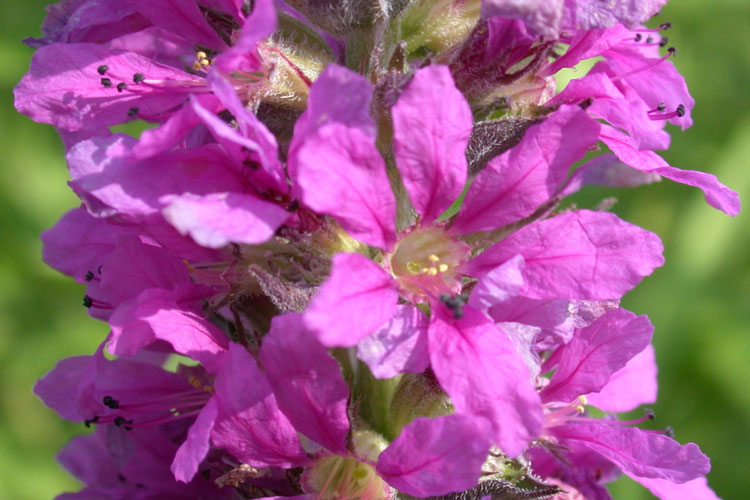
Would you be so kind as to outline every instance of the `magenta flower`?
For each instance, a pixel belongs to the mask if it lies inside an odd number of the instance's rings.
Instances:
[[[546,408],[545,423],[541,438],[565,449],[564,455],[555,455],[554,449],[534,448],[529,452],[536,471],[544,476],[555,476],[581,491],[603,491],[599,482],[613,480],[618,469],[650,489],[662,499],[686,498],[680,495],[701,491],[710,493],[699,498],[713,498],[702,477],[710,470],[708,458],[693,444],[681,445],[660,431],[641,430],[629,426],[648,420],[651,416],[631,422],[621,422],[611,419],[595,419],[581,415],[585,411],[582,405],[590,403],[606,411],[630,411],[640,404],[656,401],[655,366],[649,344],[653,328],[644,316],[638,317],[622,309],[615,309],[603,315],[588,327],[578,330],[570,342],[554,351],[540,371],[547,372],[554,368],[554,375],[539,393]],[[600,497],[589,493],[592,498]]]
[[[663,263],[660,238],[605,211],[560,207],[565,197],[589,185],[635,186],[667,178],[703,189],[709,204],[733,216],[740,210],[738,195],[708,174],[671,167],[652,151],[669,146],[666,123],[688,128],[694,101],[671,61],[662,30],[642,27],[665,1],[487,1],[371,2],[209,0],[197,2],[69,0],[50,7],[30,72],[16,88],[16,106],[34,119],[57,126],[66,144],[71,187],[83,203],[43,235],[45,261],[88,287],[83,301],[92,316],[107,321],[112,330],[94,355],[64,359],[36,385],[35,392],[65,419],[100,426],[94,435],[76,441],[63,455],[87,486],[69,498],[292,498],[315,500],[419,498],[610,498],[603,485],[623,472],[664,498],[714,498],[705,481],[709,461],[694,444],[680,445],[663,431],[643,430],[610,415],[597,419],[586,415],[587,404],[609,413],[627,411],[656,399],[656,369],[649,321],[619,308],[620,298]],[[600,59],[590,72],[556,93],[555,74],[591,58]],[[159,125],[136,139],[106,128],[136,118]],[[588,158],[602,143],[611,151]]]
[[[366,134],[371,128],[366,110],[346,116],[349,126],[331,120],[338,112],[318,110],[319,89],[329,82],[334,70],[328,70],[311,89],[309,110],[298,125],[290,154],[291,175],[298,180],[300,201],[317,211],[331,214],[350,235],[383,251],[380,266],[355,253],[334,257],[331,275],[304,314],[305,323],[326,346],[354,346],[394,317],[398,295],[413,303],[431,303],[432,313],[421,358],[411,358],[416,370],[425,366],[424,351],[428,351],[432,369],[460,413],[485,416],[495,427],[495,442],[509,455],[516,455],[539,433],[539,404],[521,360],[511,341],[477,310],[463,309],[442,297],[461,294],[461,275],[484,276],[519,254],[523,259],[524,296],[537,299],[565,297],[602,300],[619,297],[661,262],[659,242],[652,235],[628,226],[610,215],[581,211],[533,223],[500,241],[472,261],[470,246],[458,236],[500,228],[530,215],[556,194],[570,166],[595,143],[598,129],[578,108],[562,108],[536,129],[531,129],[519,146],[490,163],[474,181],[455,220],[447,224],[434,221],[451,205],[467,175],[464,157],[442,152],[466,148],[470,123],[463,99],[454,89],[445,69],[433,67],[420,70],[393,109],[396,165],[420,219],[412,227],[397,233],[395,223],[396,206],[380,155]],[[418,313],[403,309],[395,326],[403,333],[378,333],[414,344],[416,336],[426,334]],[[332,121],[304,139],[305,124],[318,114]],[[550,159],[547,152],[559,141],[567,141],[566,153]],[[350,173],[344,182],[331,166],[344,164]],[[459,319],[450,318],[449,307]],[[428,135],[411,132],[429,130]],[[414,323],[417,330],[406,330]]]
[[[189,95],[211,93],[204,76],[214,67],[228,75],[233,73],[235,85],[242,81],[247,94],[252,94],[261,80],[257,75],[268,72],[267,62],[257,53],[257,43],[271,34],[276,29],[276,15],[271,1],[257,1],[251,16],[246,17],[243,10],[232,1],[208,7],[191,2],[178,6],[168,2],[70,2],[53,7],[43,38],[34,43],[40,47],[33,59],[30,70],[15,90],[17,109],[38,121],[55,125],[64,136],[80,138],[99,134],[101,128],[138,118],[158,122],[166,121],[186,100]],[[215,105],[215,99],[208,98],[206,102]]]
[[[407,425],[388,447],[375,433],[352,428],[348,414],[349,390],[341,375],[338,364],[306,328],[300,315],[286,314],[274,319],[271,331],[265,338],[260,358],[282,410],[299,431],[320,446],[312,455],[313,459],[301,464],[309,466],[302,478],[309,491],[315,491],[319,499],[340,498],[359,498],[366,500],[386,498],[391,486],[407,494],[424,497],[463,491],[475,485],[489,448],[488,429],[482,419],[460,415],[451,415],[434,418],[417,418]]]
[[[76,437],[62,449],[58,457],[61,464],[86,486],[78,493],[67,493],[57,496],[55,500],[92,500],[104,498],[111,499],[164,500],[230,499],[239,498],[231,488],[219,488],[210,481],[200,477],[187,484],[175,481],[168,467],[176,446],[160,432],[154,428],[140,429],[129,432],[119,429],[112,431],[108,428],[100,428],[93,434]]]

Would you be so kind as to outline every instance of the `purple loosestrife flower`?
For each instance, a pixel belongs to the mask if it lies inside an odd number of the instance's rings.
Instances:
[[[490,444],[487,426],[481,419],[459,415],[451,415],[434,418],[417,418],[405,427],[389,447],[379,435],[365,429],[352,430],[348,413],[349,390],[334,359],[305,327],[301,316],[292,313],[274,318],[272,330],[266,337],[260,356],[281,408],[298,430],[322,447],[316,452],[303,475],[308,490],[316,493],[315,497],[324,500],[339,498],[359,498],[363,500],[387,498],[390,494],[388,483],[402,492],[421,497],[433,496],[465,490],[475,485]]]
[[[71,448],[87,487],[73,498],[221,498],[297,498],[315,500],[425,498],[609,498],[604,484],[623,472],[664,498],[713,497],[704,480],[709,461],[694,444],[681,445],[662,432],[633,427],[643,422],[589,417],[586,406],[619,413],[656,400],[656,373],[649,321],[619,308],[620,298],[663,262],[660,238],[605,211],[562,206],[565,197],[589,185],[634,186],[667,178],[702,189],[711,205],[733,216],[740,210],[737,195],[708,174],[671,167],[652,151],[668,147],[666,123],[689,128],[693,99],[671,61],[662,30],[642,26],[665,2],[395,0],[378,2],[208,0],[204,2],[70,0],[51,6],[30,72],[16,88],[16,107],[36,120],[56,125],[65,141],[72,188],[83,203],[43,235],[45,262],[88,286],[84,302],[92,316],[107,321],[112,330],[95,355],[64,359],[36,385],[35,392],[64,418],[100,427]],[[557,93],[555,75],[595,57],[593,69]],[[137,118],[159,125],[136,139],[106,127]],[[131,485],[132,456],[154,467],[143,488]],[[126,481],[111,480],[118,469]],[[602,144],[612,153],[595,154]]]
[[[67,493],[57,496],[55,500],[92,500],[105,498],[115,500],[203,500],[234,499],[239,498],[231,488],[218,488],[211,482],[199,477],[187,484],[175,481],[169,468],[169,462],[176,446],[155,428],[133,430],[132,432],[102,427],[92,434],[77,437],[65,446],[57,457],[62,465],[84,484],[84,488],[76,493]]]
[[[710,469],[708,458],[693,443],[682,446],[662,432],[629,427],[654,417],[652,413],[634,422],[619,422],[613,418],[597,419],[584,416],[584,405],[590,403],[606,411],[630,411],[642,403],[654,402],[656,394],[655,366],[649,344],[653,328],[645,316],[638,317],[622,309],[615,309],[601,316],[589,326],[576,331],[571,341],[555,350],[541,368],[542,372],[555,371],[551,379],[543,379],[540,395],[545,407],[545,423],[540,442],[544,446],[532,448],[529,452],[535,470],[543,476],[555,476],[592,498],[609,498],[600,484],[616,477],[618,469],[650,489],[660,498],[667,500],[681,498],[691,494],[699,498],[716,498],[706,487],[703,477]]]
[[[250,16],[240,2],[214,2],[214,6],[195,2],[181,4],[133,0],[124,3],[109,1],[66,2],[53,7],[44,38],[33,43],[40,47],[32,62],[31,69],[15,90],[17,108],[38,121],[53,124],[69,142],[101,133],[101,128],[139,118],[154,122],[168,121],[161,133],[151,137],[149,148],[162,150],[171,146],[166,142],[176,131],[186,131],[198,122],[190,110],[178,111],[189,95],[195,94],[214,111],[221,111],[205,80],[207,74],[218,71],[229,78],[246,99],[253,99],[267,88],[267,81],[279,64],[306,81],[308,77],[273,45],[259,46],[259,42],[273,33],[277,25],[275,10],[270,0],[257,1]]]

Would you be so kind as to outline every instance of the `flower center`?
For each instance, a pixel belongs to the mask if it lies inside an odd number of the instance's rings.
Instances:
[[[460,275],[456,270],[469,256],[469,246],[447,235],[443,228],[438,226],[421,228],[409,233],[399,242],[390,258],[390,265],[393,275],[398,279],[403,291],[417,295],[417,299],[425,295],[437,296],[442,293],[459,293],[461,288]]]
[[[387,485],[377,474],[371,465],[361,462],[355,458],[334,455],[322,458],[306,472],[307,478],[307,486],[316,493],[315,498],[319,500],[379,500],[385,498],[389,498]]]

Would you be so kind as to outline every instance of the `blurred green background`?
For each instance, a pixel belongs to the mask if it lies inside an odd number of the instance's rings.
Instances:
[[[0,500],[48,500],[60,492],[76,490],[79,486],[53,460],[58,449],[84,426],[62,422],[33,396],[30,387],[62,357],[91,353],[106,332],[104,325],[87,317],[81,303],[83,288],[46,267],[41,261],[39,232],[52,226],[66,210],[76,206],[78,201],[64,183],[68,180],[62,149],[53,129],[16,114],[11,90],[27,69],[33,51],[20,43],[21,38],[38,34],[46,2],[39,0],[4,2],[0,40],[0,84],[2,88],[0,139],[7,154],[0,170],[0,409]],[[655,341],[660,369],[660,401],[655,407],[658,427],[673,426],[680,442],[697,442],[712,459],[713,468],[708,481],[724,500],[750,498],[750,368],[750,215],[747,209],[733,220],[707,206],[700,191],[666,181],[634,190],[590,190],[578,203],[590,207],[603,197],[614,196],[620,200],[614,210],[624,218],[663,236],[667,264],[626,297],[623,305],[640,314],[647,313],[656,327]],[[674,166],[711,172],[739,193],[747,205],[750,201],[750,3],[746,0],[673,0],[656,20],[674,22],[669,37],[680,53],[675,62],[685,76],[697,103],[694,113],[695,126],[683,134],[673,129],[673,147],[663,155]],[[646,491],[628,480],[620,480],[612,487],[615,499],[652,499]]]

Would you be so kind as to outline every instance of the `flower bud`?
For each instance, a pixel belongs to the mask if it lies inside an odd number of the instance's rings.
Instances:
[[[451,414],[454,409],[448,397],[442,390],[432,374],[414,374],[406,373],[401,378],[391,401],[392,421],[391,428],[394,435],[398,435],[405,426],[418,417],[432,417]]]

